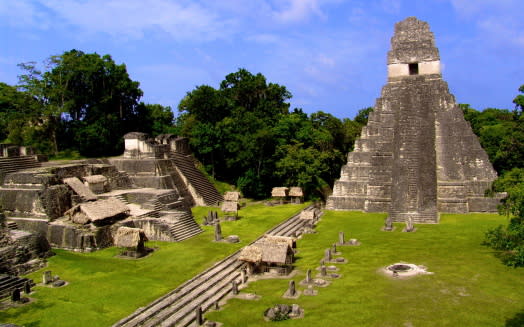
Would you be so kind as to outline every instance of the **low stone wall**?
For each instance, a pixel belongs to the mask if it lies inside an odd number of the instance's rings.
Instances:
[[[156,163],[155,159],[110,159],[110,163],[116,167],[120,171],[124,171],[131,175],[134,175],[140,173],[151,173],[152,176],[156,171]]]
[[[66,185],[54,185],[47,188],[41,192],[40,197],[40,201],[41,205],[44,209],[45,213],[51,219],[55,219],[62,216],[66,211],[70,209],[72,205],[71,200],[71,193],[69,189]]]
[[[7,221],[12,221],[16,223],[18,227],[18,229],[45,236],[47,234],[48,226],[48,219],[40,218],[42,219],[36,218],[18,218],[10,217]]]
[[[151,188],[164,189],[175,188],[174,182],[170,175],[163,176],[132,176],[131,178],[134,183],[137,187]]]
[[[53,222],[49,224],[46,237],[53,247],[76,251],[85,251],[89,252],[94,250],[112,246],[113,243],[112,230],[119,227],[115,225],[111,226],[104,226],[93,229],[87,228],[83,229],[76,225],[75,226],[66,224],[62,222]]]
[[[148,240],[157,241],[162,241],[173,242],[174,239],[170,231],[170,226],[166,223],[162,222],[162,220],[153,218],[150,219],[144,218],[140,219],[134,219],[126,224],[133,225],[128,227],[134,227],[143,229]]]
[[[41,191],[34,189],[20,190],[22,189],[4,189],[0,194],[0,203],[2,203],[2,209],[11,212],[21,214],[40,216],[46,215],[44,208],[41,203],[40,198]]]

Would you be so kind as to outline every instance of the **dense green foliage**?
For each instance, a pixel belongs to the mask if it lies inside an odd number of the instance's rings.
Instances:
[[[500,225],[496,228],[486,231],[486,237],[484,244],[490,246],[494,249],[500,251],[499,254],[503,262],[511,266],[524,266],[524,168],[514,168],[496,180],[493,187],[495,191],[504,191],[508,193],[507,197],[503,199],[499,211],[511,218],[507,226]]]
[[[481,112],[475,110],[466,105],[462,105],[465,117],[470,123],[474,132],[478,135],[482,145],[500,176],[493,185],[493,191],[500,192],[507,192],[508,196],[503,200],[499,209],[500,213],[509,216],[510,220],[507,226],[499,226],[486,232],[484,244],[489,246],[498,251],[503,262],[511,266],[524,266],[524,114],[524,97],[521,93],[514,99],[515,107],[514,111],[489,108]],[[524,94],[524,84],[518,90]]]
[[[173,114],[170,108],[159,105],[144,104],[139,101],[143,93],[138,82],[131,80],[124,64],[117,65],[109,55],[101,56],[95,53],[89,54],[76,50],[71,50],[57,56],[51,56],[46,62],[44,71],[40,71],[33,62],[18,65],[24,72],[19,78],[19,85],[15,87],[1,83],[0,88],[0,138],[16,144],[31,145],[42,153],[55,155],[60,151],[75,150],[86,156],[104,156],[122,153],[122,136],[129,131],[138,131],[155,134],[167,132],[173,129]]]
[[[227,75],[218,89],[205,85],[198,86],[186,95],[179,105],[180,116],[177,121],[179,129],[183,135],[190,137],[193,150],[208,172],[214,177],[237,185],[245,196],[257,198],[267,197],[271,188],[276,185],[301,186],[310,194],[322,195],[322,188],[326,185],[331,185],[338,174],[338,170],[345,160],[345,154],[350,150],[366,119],[369,109],[364,109],[359,122],[347,119],[341,120],[327,113],[319,111],[309,116],[300,109],[289,110],[289,105],[286,101],[291,98],[291,93],[283,86],[268,82],[261,73],[254,75],[244,69],[239,69],[237,72]]]
[[[524,117],[520,111],[512,111],[501,109],[488,108],[482,111],[477,111],[471,108],[467,105],[462,105],[465,117],[470,123],[475,134],[477,134],[482,146],[486,151],[495,169],[501,174],[515,167],[521,167],[524,162]]]

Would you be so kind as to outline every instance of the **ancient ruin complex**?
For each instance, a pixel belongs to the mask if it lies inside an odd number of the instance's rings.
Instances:
[[[197,168],[189,149],[188,139],[169,135],[161,135],[154,139],[143,133],[129,133],[124,136],[126,149],[122,156],[108,159],[94,159],[71,161],[66,163],[40,162],[32,155],[21,156],[17,151],[3,151],[4,157],[0,159],[0,204],[7,216],[8,226],[12,229],[25,230],[45,237],[52,247],[81,251],[90,251],[113,245],[117,231],[120,227],[141,228],[148,240],[181,241],[202,231],[191,215],[190,207],[194,205],[216,205],[223,197]]]
[[[395,33],[391,40],[392,47],[388,54],[388,81],[369,116],[368,124],[362,130],[360,139],[356,141],[354,151],[348,154],[348,163],[341,168],[341,178],[335,182],[333,193],[328,199],[326,208],[338,210],[362,210],[368,212],[389,212],[389,218],[393,221],[410,220],[417,223],[438,223],[438,212],[464,213],[469,212],[495,211],[499,199],[484,197],[485,192],[497,176],[486,154],[448,89],[447,83],[442,79],[439,53],[428,24],[411,16],[395,25]]]

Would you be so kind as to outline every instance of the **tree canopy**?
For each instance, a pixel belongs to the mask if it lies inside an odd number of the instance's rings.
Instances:
[[[489,246],[498,251],[501,258],[504,263],[511,266],[524,266],[524,119],[522,113],[524,106],[524,97],[520,93],[513,101],[516,107],[513,111],[490,108],[480,112],[473,109],[466,105],[461,106],[466,119],[470,122],[473,130],[479,137],[481,144],[485,149],[500,177],[493,184],[492,191],[499,192],[507,192],[506,196],[499,207],[499,212],[511,218],[506,226],[501,225],[486,232],[484,244]],[[524,93],[524,84],[519,88],[519,92]]]
[[[314,193],[321,197],[323,187],[332,183],[338,175],[340,166],[344,163],[345,153],[350,149],[362,125],[347,119],[343,121],[327,113],[319,111],[309,116],[297,108],[290,112],[288,100],[293,96],[285,87],[275,83],[268,83],[265,77],[259,73],[255,75],[244,69],[240,69],[236,72],[228,74],[217,89],[207,85],[198,86],[183,98],[178,107],[181,114],[177,121],[177,127],[183,135],[190,137],[195,154],[201,161],[208,172],[217,178],[237,185],[246,196],[258,198],[268,196],[271,187],[279,185],[304,187],[309,194]]]
[[[16,87],[4,84],[0,85],[0,137],[14,143],[34,146],[40,153],[55,154],[59,151],[70,149],[78,150],[80,154],[89,157],[115,155],[122,152],[122,136],[129,131],[138,131],[157,134],[173,130],[174,117],[171,108],[155,104],[146,104],[139,102],[143,94],[138,82],[129,77],[125,64],[116,64],[110,55],[101,56],[96,53],[87,53],[77,50],[71,50],[59,55],[49,57],[44,64],[45,69],[41,71],[34,62],[19,64],[24,73],[19,76],[19,83]]]

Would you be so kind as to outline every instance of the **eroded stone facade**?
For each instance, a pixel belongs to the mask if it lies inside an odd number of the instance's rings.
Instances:
[[[341,178],[335,182],[333,193],[328,199],[326,208],[338,210],[361,210],[369,212],[389,212],[392,221],[404,221],[410,217],[415,222],[438,222],[438,212],[452,212],[459,213],[496,210],[497,198],[488,198],[483,195],[497,176],[486,154],[462,113],[441,74],[439,53],[434,43],[434,37],[427,23],[410,16],[395,25],[395,34],[391,40],[392,47],[388,54],[388,83],[384,86],[365,127],[355,145],[354,151],[348,154],[348,163],[341,168]]]

